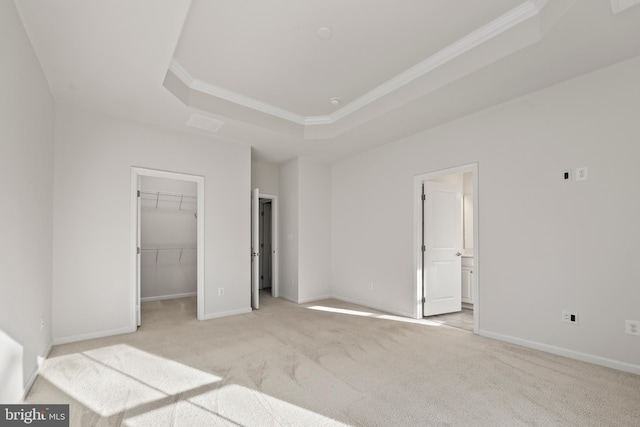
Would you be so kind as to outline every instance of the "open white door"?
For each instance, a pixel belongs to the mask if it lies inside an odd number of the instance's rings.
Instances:
[[[141,204],[140,181],[140,175],[137,178],[137,230],[136,245],[137,249],[136,264],[136,281],[137,285],[136,296],[136,316],[137,326],[141,326]]]
[[[251,296],[251,305],[253,309],[259,309],[259,277],[260,273],[259,264],[259,217],[259,191],[257,188],[252,191],[251,228]]]
[[[462,202],[461,189],[456,185],[425,181],[424,186],[424,286],[423,290],[424,300],[423,315],[426,316],[461,311],[461,256],[462,234]]]

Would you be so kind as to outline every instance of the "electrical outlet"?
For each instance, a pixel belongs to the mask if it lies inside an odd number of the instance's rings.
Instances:
[[[224,288],[218,288],[218,296],[223,296],[225,295],[225,291]]]
[[[640,321],[630,320],[626,320],[625,323],[625,327],[626,325],[625,331],[627,334],[634,335],[640,335]]]
[[[573,312],[566,311],[562,311],[562,321],[566,323],[574,324],[578,324],[578,314]]]
[[[588,178],[588,168],[586,167],[579,167],[581,168],[576,168],[575,173],[575,179],[576,181],[580,181],[587,180]]]
[[[368,288],[369,290],[373,290],[373,282],[368,282]]]

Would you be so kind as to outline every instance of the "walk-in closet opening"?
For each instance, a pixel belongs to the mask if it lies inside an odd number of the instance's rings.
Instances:
[[[200,177],[134,168],[132,179],[135,186],[135,211],[133,215],[135,222],[131,224],[135,231],[136,276],[134,280],[134,288],[135,323],[141,327],[145,316],[161,317],[164,310],[178,311],[189,317],[202,319],[204,298],[203,289],[202,245],[204,205],[202,198],[204,181]]]
[[[172,179],[144,176],[140,179],[141,273],[141,303],[147,307],[142,310],[142,314],[161,311],[165,306],[176,305],[175,309],[185,312],[192,312],[194,319],[196,315],[195,298],[197,294],[197,183]]]

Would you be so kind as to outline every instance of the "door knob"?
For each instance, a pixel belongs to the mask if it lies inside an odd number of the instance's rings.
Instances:
[[[458,252],[454,255],[459,256],[463,255],[460,253],[462,252]]]

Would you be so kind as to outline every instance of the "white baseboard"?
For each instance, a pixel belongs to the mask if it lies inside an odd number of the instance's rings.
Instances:
[[[70,336],[62,337],[54,337],[53,342],[54,345],[57,345],[86,340],[122,334],[135,332],[137,329],[137,325],[133,327],[127,327],[109,330],[93,332],[89,333]]]
[[[290,297],[290,296],[283,293],[280,293],[279,296],[279,298],[286,300],[290,302],[292,302],[298,304],[297,299]]]
[[[18,403],[23,402],[33,385],[43,366],[44,362],[48,357],[53,347],[53,340],[48,345],[43,354],[43,355],[38,357],[37,365],[29,377],[26,383],[25,382],[23,393]]]
[[[43,366],[45,361],[48,357],[53,347],[53,340],[48,345],[43,354],[43,355],[38,357],[37,365],[29,377],[24,387],[24,392],[22,397],[20,401],[22,402],[30,390],[33,385]]]
[[[140,299],[142,303],[143,302],[155,301],[173,299],[192,297],[197,296],[197,292],[187,292],[189,293],[184,293],[168,295],[155,296],[151,297],[145,297]]]
[[[584,353],[564,348],[523,339],[496,333],[484,330],[479,330],[478,335],[513,344],[519,345],[523,347],[534,349],[557,355],[614,369],[635,374],[640,376],[640,366],[624,362]]]
[[[331,298],[337,299],[343,301],[359,305],[381,311],[399,316],[415,319],[415,316],[413,312],[406,312],[378,305],[372,304],[369,302],[355,299],[337,295],[332,295]]]
[[[208,320],[225,317],[235,315],[251,313],[252,312],[252,308],[250,307],[246,307],[248,308],[243,308],[241,309],[228,311],[224,312],[214,313],[205,314],[203,320]]]
[[[300,304],[304,304],[321,300],[333,298],[331,294],[326,294],[328,295],[324,295],[318,296],[299,299],[298,299],[297,303]]]

